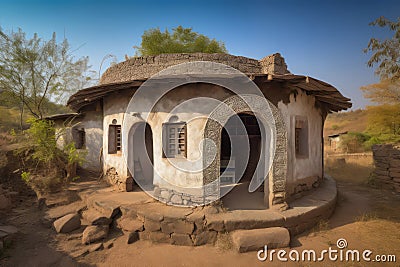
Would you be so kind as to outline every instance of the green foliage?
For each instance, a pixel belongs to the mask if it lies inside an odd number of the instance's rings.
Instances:
[[[166,53],[193,53],[197,52],[212,53],[227,53],[224,43],[195,32],[193,32],[191,28],[184,28],[180,26],[173,29],[171,34],[167,29],[162,33],[159,28],[153,28],[145,31],[142,37],[142,41],[140,46],[134,46],[137,56],[141,56],[156,55]]]
[[[349,132],[345,135],[342,135],[340,143],[340,147],[343,151],[352,153],[355,152],[360,152],[366,149],[365,144],[371,137],[370,135],[364,133],[356,132]]]
[[[73,141],[65,146],[63,150],[67,156],[68,162],[69,164],[73,164],[76,163],[80,165],[81,165],[85,162],[85,158],[87,154],[87,152],[86,150],[82,150],[76,149],[75,144]]]
[[[372,52],[372,55],[370,59],[367,63],[369,67],[373,67],[374,65],[379,64],[377,68],[376,73],[380,76],[382,80],[388,79],[397,80],[400,78],[400,17],[397,18],[397,21],[391,21],[386,18],[382,16],[369,24],[373,26],[379,25],[378,26],[383,28],[387,28],[394,33],[393,38],[381,41],[375,38],[371,38],[369,42],[368,46],[364,51],[365,53]]]
[[[7,104],[18,107],[22,115],[26,110],[36,118],[41,118],[51,112],[52,106],[51,101],[60,102],[65,101],[68,95],[85,86],[91,83],[94,73],[89,71],[88,58],[84,57],[79,59],[74,58],[68,41],[65,38],[61,43],[57,42],[55,32],[50,40],[43,40],[35,33],[32,38],[27,38],[26,34],[20,29],[16,32],[13,31],[7,34],[0,29],[0,87],[3,91],[1,94]],[[20,120],[22,129],[23,116],[21,116]]]
[[[57,131],[57,135],[52,121],[36,119],[29,119],[30,127],[26,132],[25,140],[26,146],[21,154],[25,155],[24,164],[26,170],[22,173],[21,178],[35,189],[46,191],[50,191],[59,189],[62,182],[66,182],[78,178],[76,175],[76,168],[78,164],[83,164],[86,156],[86,151],[81,151],[75,148],[74,142],[67,144],[61,151],[57,146],[57,139],[60,132],[64,132],[62,129]]]
[[[30,172],[26,172],[24,170],[21,174],[21,177],[23,181],[27,184],[29,184],[31,176]]]
[[[333,124],[331,128],[333,129],[331,130],[338,130],[340,127],[338,125],[334,124],[334,126]]]
[[[400,80],[395,81],[391,79],[387,79],[379,82],[379,83],[362,86],[361,89],[363,92],[365,97],[369,99],[373,102],[380,104],[396,104],[400,103]]]
[[[61,158],[60,150],[57,148],[56,143],[55,130],[52,121],[48,120],[29,119],[30,127],[26,132],[30,141],[31,146],[33,149],[33,158],[43,163],[48,164],[53,161]]]
[[[386,105],[375,106],[371,106],[367,107],[368,117],[368,121],[367,132],[375,136],[382,135],[400,135],[400,104],[390,105],[386,104]]]

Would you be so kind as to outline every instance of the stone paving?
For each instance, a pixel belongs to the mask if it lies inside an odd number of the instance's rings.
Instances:
[[[328,176],[316,190],[301,198],[289,203],[289,208],[283,211],[276,209],[254,210],[239,210],[227,211],[218,206],[211,206],[190,208],[169,206],[155,200],[142,191],[134,192],[112,192],[110,188],[105,188],[86,192],[82,198],[86,202],[87,210],[82,213],[84,224],[102,228],[101,224],[108,224],[112,222],[128,236],[128,240],[146,239],[155,242],[179,245],[194,246],[214,243],[218,235],[227,232],[235,236],[242,236],[244,230],[263,229],[273,227],[278,227],[287,229],[291,236],[298,234],[310,228],[320,220],[329,218],[334,209],[337,197],[336,182]],[[249,246],[247,238],[235,238],[239,244],[235,244],[239,252],[258,247],[257,243]],[[240,244],[240,240],[245,240],[245,246]],[[257,230],[254,230],[251,235],[257,235]],[[260,230],[262,236],[264,230]],[[241,231],[239,235],[237,231]]]

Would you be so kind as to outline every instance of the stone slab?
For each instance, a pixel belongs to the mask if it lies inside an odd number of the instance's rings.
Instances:
[[[58,219],[53,223],[55,230],[59,233],[68,233],[81,227],[81,223],[79,214],[75,213],[72,214],[69,214],[62,217]]]
[[[244,230],[238,230],[231,233],[232,241],[234,247],[237,251],[241,253],[249,251],[254,251],[262,249],[266,244],[270,249],[277,248],[281,248],[288,247],[290,242],[290,236],[289,232],[286,228],[280,227],[273,227],[269,228],[262,229]]]

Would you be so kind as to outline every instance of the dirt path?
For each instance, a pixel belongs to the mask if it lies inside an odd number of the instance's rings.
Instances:
[[[194,247],[182,247],[164,244],[154,245],[147,241],[139,241],[133,244],[127,245],[125,237],[116,232],[111,234],[114,236],[111,248],[93,252],[85,256],[74,259],[69,255],[80,242],[78,238],[56,235],[54,231],[42,222],[42,213],[32,199],[26,199],[16,208],[2,220],[19,228],[21,232],[16,241],[6,252],[6,257],[0,260],[0,266],[267,266],[282,266],[280,262],[261,262],[257,260],[256,252],[239,254],[230,249],[225,249],[230,246],[228,241],[219,243],[217,247],[210,246]],[[293,238],[291,245],[292,249],[312,249],[320,251],[336,244],[337,239],[345,237],[351,249],[372,249],[374,253],[387,254],[396,254],[398,258],[397,264],[372,263],[366,266],[400,266],[400,197],[389,192],[362,186],[343,183],[339,183],[339,197],[337,209],[329,221],[321,221],[313,230]],[[286,266],[308,266],[309,263],[286,262]],[[340,262],[335,263],[325,262],[322,266],[343,266]],[[365,263],[348,264],[345,266],[365,266]]]

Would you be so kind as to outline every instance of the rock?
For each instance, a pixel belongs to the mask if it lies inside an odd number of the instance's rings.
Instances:
[[[167,200],[165,201],[170,201],[171,195],[172,194],[168,191],[166,190],[162,190],[164,191],[161,191],[160,196],[160,198]]]
[[[85,249],[82,249],[75,251],[70,254],[72,258],[77,258],[85,255],[89,253],[89,252],[87,248],[83,248]]]
[[[172,243],[172,239],[171,239],[169,234],[165,234],[161,232],[149,232],[147,237],[142,239],[148,239],[154,242],[159,243],[167,243],[171,244]]]
[[[194,229],[194,223],[181,220],[178,220],[174,222],[167,222],[165,221],[161,222],[161,231],[164,233],[169,234],[173,233],[184,234],[192,234]]]
[[[186,217],[186,220],[190,222],[200,223],[204,221],[205,216],[204,213],[200,212],[195,212],[191,214]]]
[[[128,236],[127,240],[127,244],[131,244],[139,240],[139,233],[137,232],[131,232],[133,233],[129,233]]]
[[[97,210],[90,209],[92,210],[87,210],[82,213],[82,218],[92,225],[109,225],[112,221],[111,219],[106,217],[102,214],[101,213],[96,211]]]
[[[81,224],[80,218],[78,214],[74,213],[76,214],[69,214],[62,217],[58,219],[53,223],[55,230],[59,233],[68,233],[79,228],[80,228]]]
[[[217,236],[217,232],[213,231],[205,231],[195,235],[195,236],[193,241],[195,246],[198,246],[208,244],[214,244],[216,240]]]
[[[193,246],[193,242],[189,235],[187,234],[181,234],[173,233],[171,236],[174,245],[192,246]]]
[[[81,239],[82,237],[82,233],[75,233],[73,234],[69,234],[67,238],[68,242],[70,240],[78,239]]]
[[[144,218],[147,219],[157,222],[161,222],[164,218],[165,217],[161,214],[157,212],[151,212],[146,214],[145,213]]]
[[[89,205],[94,208],[105,217],[110,218],[114,218],[119,212],[120,214],[120,204],[116,202],[112,201],[96,201],[96,199],[88,199]]]
[[[182,197],[178,195],[173,195],[170,200],[172,204],[176,204],[181,205],[182,203]]]
[[[6,225],[8,226],[0,226],[0,232],[3,232],[9,235],[18,233],[18,228],[14,227],[16,226]]]
[[[4,246],[4,244],[2,240],[0,240],[0,251],[3,250]]]
[[[214,216],[208,216],[210,217],[206,217],[206,225],[207,229],[212,230],[219,232],[221,232],[223,231],[225,227],[224,225],[224,221],[222,218],[216,217],[214,219]]]
[[[53,207],[46,211],[46,215],[45,217],[52,222],[55,220],[60,218],[68,214],[80,213],[80,211],[86,207],[86,204],[82,201],[77,201],[66,205]]]
[[[87,226],[84,231],[82,237],[82,243],[84,244],[88,244],[93,243],[97,241],[101,240],[107,237],[109,229],[109,226],[107,225],[98,225],[94,226]]]
[[[125,231],[130,232],[138,232],[143,231],[143,223],[140,221],[136,219],[128,218],[122,218],[117,221],[117,223],[118,227]]]
[[[109,241],[105,243],[104,242],[104,247],[107,249],[111,249],[114,245],[114,240],[110,240],[112,241]]]
[[[153,195],[156,197],[159,197],[161,193],[161,189],[157,186],[155,186],[153,193],[154,191]]]
[[[147,218],[144,223],[144,229],[147,231],[156,232],[154,231],[159,231],[161,229],[161,225],[160,222],[156,222],[151,220],[147,220]]]
[[[95,251],[102,250],[103,248],[103,243],[99,243],[97,244],[92,245],[88,248],[88,252],[90,253]]]
[[[238,230],[231,233],[232,241],[235,248],[239,253],[250,251],[254,251],[262,249],[266,245],[271,249],[275,248],[279,248],[288,247],[290,242],[290,237],[289,232],[286,228],[280,227],[272,227],[270,228],[259,229],[247,230]]]

